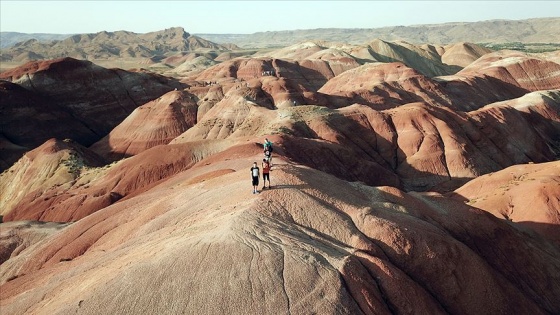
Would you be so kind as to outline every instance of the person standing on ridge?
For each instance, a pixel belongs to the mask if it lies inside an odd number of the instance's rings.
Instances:
[[[266,150],[264,152],[264,160],[266,160],[271,166],[271,155],[270,151]]]
[[[253,167],[249,170],[251,170],[252,181],[253,189],[253,194],[257,194],[258,192],[257,188],[258,188],[259,181],[260,171],[257,165],[257,162],[254,162]]]
[[[272,142],[270,142],[268,138],[266,138],[264,143],[263,144],[265,159],[267,159],[268,163],[271,165],[272,165],[272,161],[271,161],[273,149]]]
[[[266,181],[268,180],[269,185],[268,188],[271,189],[270,178],[269,174],[270,170],[270,166],[269,162],[265,159],[264,158],[262,163],[263,175],[263,191],[266,187]]]
[[[263,144],[264,151],[265,150],[273,151],[272,150],[272,142],[270,142],[268,138],[265,138],[265,140]]]

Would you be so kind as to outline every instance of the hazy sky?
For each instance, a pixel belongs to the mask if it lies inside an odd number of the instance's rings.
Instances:
[[[451,22],[470,22],[497,19],[509,19],[513,20],[542,17],[556,17],[560,15],[560,1],[359,1],[103,1],[20,1],[0,0],[0,31],[10,31],[28,33],[91,33],[122,30],[143,33],[161,30],[181,25],[189,33],[249,33],[269,31],[321,28],[373,28],[387,26],[425,24]]]

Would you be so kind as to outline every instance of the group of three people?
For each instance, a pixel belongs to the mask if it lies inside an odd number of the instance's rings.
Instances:
[[[263,183],[262,189],[266,189],[266,181],[268,181],[268,188],[271,188],[270,178],[271,160],[271,154],[273,150],[271,142],[266,138],[263,145],[264,149],[264,154],[265,156],[262,161]],[[258,192],[259,178],[260,174],[260,170],[256,162],[254,162],[251,171],[253,190],[253,194],[259,193]]]

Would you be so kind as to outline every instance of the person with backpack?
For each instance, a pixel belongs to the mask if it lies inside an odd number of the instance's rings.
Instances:
[[[269,190],[271,188],[269,172],[270,172],[270,166],[269,162],[265,159],[264,158],[262,163],[263,175],[263,191],[266,187],[266,181],[268,180],[269,185],[268,186]]]
[[[270,165],[271,161],[271,156],[270,151],[266,150],[264,152],[264,160],[266,160]]]
[[[253,167],[249,170],[251,170],[252,181],[253,189],[253,194],[257,194],[258,192],[257,187],[258,189],[259,181],[260,171],[257,165],[257,162],[254,162]]]
[[[264,143],[263,144],[265,159],[267,159],[267,160],[271,167],[272,163],[272,159],[271,161],[273,149],[272,142],[270,142],[268,138],[266,138]]]

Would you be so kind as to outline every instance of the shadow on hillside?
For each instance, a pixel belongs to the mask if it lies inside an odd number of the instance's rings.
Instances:
[[[407,166],[405,153],[398,146],[396,142],[391,142],[377,134],[374,129],[367,128],[346,116],[336,113],[331,113],[325,123],[332,128],[337,142],[325,141],[303,121],[298,122],[293,135],[284,137],[283,145],[285,154],[290,160],[327,173],[348,181],[356,181],[372,186],[390,186],[409,191],[436,191],[441,193],[454,190],[473,178],[465,178],[451,177],[446,174],[435,174],[421,171]],[[398,173],[405,169],[407,173]]]
[[[321,99],[326,99],[325,106],[329,108],[339,108],[355,104],[360,104],[368,106],[376,110],[385,110],[394,108],[411,103],[421,102],[431,104],[436,104],[439,106],[452,107],[454,104],[441,95],[445,93],[443,88],[434,88],[430,86],[422,90],[422,96],[413,90],[410,91],[403,87],[398,87],[385,83],[381,83],[370,89],[358,88],[354,91],[347,91],[340,93],[345,95],[328,94],[319,92]],[[432,84],[439,85],[438,81],[432,80]],[[422,82],[415,82],[409,84],[420,85]]]
[[[360,233],[362,232],[355,225],[350,214],[340,208],[340,202],[361,210],[360,216],[370,216],[397,223],[403,224],[411,219],[425,221],[432,224],[440,220],[446,220],[453,218],[459,223],[464,218],[469,218],[470,222],[474,222],[478,218],[499,223],[502,229],[507,229],[506,225],[513,226],[516,230],[541,242],[542,237],[527,227],[526,222],[513,223],[502,218],[497,218],[489,212],[471,211],[474,207],[466,204],[466,198],[453,193],[442,195],[412,193],[403,195],[392,189],[385,187],[372,188],[371,190],[349,187],[344,183],[338,183],[310,168],[301,168],[292,166],[289,173],[295,176],[301,181],[310,184],[296,185],[278,185],[284,188],[290,188],[315,189],[329,197],[326,199],[316,196],[312,192],[300,191],[320,207],[316,208],[311,206],[301,210],[313,212],[317,209],[328,209],[334,212],[350,227]],[[445,231],[451,236],[462,242],[462,236],[468,239],[468,235],[459,235],[445,227],[435,224],[437,228]],[[541,228],[546,228],[555,233],[557,241],[559,233],[558,226],[553,224],[542,224]],[[395,204],[404,207],[405,211],[395,211]],[[550,237],[543,237],[549,240],[556,241]],[[465,226],[469,226],[468,221]]]
[[[370,54],[377,60],[381,62],[389,63],[394,62],[400,62],[405,64],[409,67],[415,69],[424,75],[431,78],[431,77],[445,75],[451,75],[456,73],[463,69],[462,67],[445,64],[438,60],[437,61],[429,59],[406,47],[398,45],[398,50],[404,50],[404,53],[401,53],[401,55],[420,61],[420,62],[414,65],[408,64],[406,60],[404,62],[395,58],[379,54],[370,48],[368,49]],[[392,46],[397,44],[387,43]]]
[[[444,92],[449,96],[453,105],[452,109],[463,111],[473,111],[492,103],[518,98],[530,92],[514,84],[503,81],[491,76],[482,75],[480,76],[467,76],[468,80],[454,80],[448,81],[438,78],[434,78],[443,88]]]
[[[553,155],[555,160],[560,160],[560,122],[546,118],[540,113],[537,111],[531,110],[528,112],[520,112],[521,114],[526,120],[534,129],[539,136],[546,141],[547,146],[551,151]],[[558,111],[557,115],[560,116],[560,103],[556,103],[556,109]]]
[[[452,191],[444,195],[444,197],[464,203],[471,207],[479,209],[490,215],[508,223],[510,225],[533,238],[543,241],[549,242],[555,246],[560,251],[560,224],[546,223],[530,221],[518,221],[514,222],[509,219],[502,216],[497,216],[487,211],[468,204],[469,199]]]
[[[293,102],[297,105],[302,104],[312,104],[324,106],[330,108],[338,108],[343,107],[357,103],[367,105],[377,110],[381,110],[393,108],[407,103],[418,102],[425,102],[423,98],[415,93],[385,85],[382,87],[376,88],[372,91],[364,91],[348,92],[347,95],[334,95],[317,92],[322,87],[329,81],[322,73],[314,69],[303,66],[299,64],[293,64],[280,59],[275,59],[274,64],[276,71],[276,76],[280,79],[284,79],[289,101]],[[434,93],[427,92],[430,97],[445,105],[449,103]],[[271,93],[264,91],[262,92],[267,96],[267,100],[273,100]],[[374,95],[378,98],[374,101],[368,100],[365,96],[372,96]],[[297,67],[296,71],[291,69]]]
[[[560,250],[560,224],[545,223],[530,221],[520,221],[516,222],[510,222],[521,230],[526,232],[526,229],[530,229],[533,234],[531,235],[532,237],[541,238],[545,239],[551,243],[555,246],[557,250]],[[524,227],[520,229],[519,227]]]
[[[276,74],[277,78],[283,78],[291,81],[295,83],[294,87],[297,87],[298,84],[303,86],[307,90],[316,92],[319,88],[325,84],[329,80],[322,73],[314,69],[302,66],[302,65],[296,62],[292,63],[285,60],[279,59],[273,59],[272,63],[272,67],[274,67]],[[293,72],[292,68],[296,68],[298,70]]]

